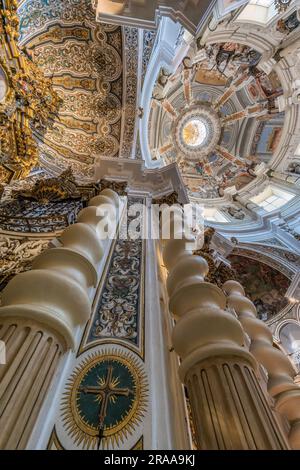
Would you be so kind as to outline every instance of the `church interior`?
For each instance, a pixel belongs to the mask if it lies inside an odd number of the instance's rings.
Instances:
[[[0,450],[300,450],[300,0],[0,0]],[[150,237],[153,205],[168,208],[172,228],[181,223],[186,205],[201,207],[201,216],[192,231],[203,241],[194,249],[185,232]],[[142,235],[134,239],[122,233],[135,223]],[[103,239],[103,211],[111,236]]]

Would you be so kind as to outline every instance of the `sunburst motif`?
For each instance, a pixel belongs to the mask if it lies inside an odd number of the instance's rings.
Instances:
[[[94,449],[98,447],[99,439],[99,430],[93,421],[91,423],[91,414],[89,409],[89,417],[82,407],[82,397],[87,398],[87,394],[91,393],[89,399],[89,407],[95,406],[97,410],[103,405],[105,387],[109,386],[109,394],[107,400],[110,406],[124,406],[115,422],[106,421],[100,448],[104,449],[120,447],[142,421],[147,409],[148,389],[146,374],[140,361],[131,352],[121,353],[115,349],[109,350],[105,349],[103,352],[90,354],[75,368],[67,384],[62,401],[62,418],[66,430],[78,448]],[[108,385],[108,375],[102,372],[97,375],[92,387],[84,382],[99,368],[105,371],[105,367],[111,368],[111,372]],[[125,390],[124,377],[129,379],[130,385]],[[117,371],[121,369],[123,376],[123,382]],[[121,402],[120,395],[124,396],[126,401]],[[94,418],[96,410],[91,410]]]

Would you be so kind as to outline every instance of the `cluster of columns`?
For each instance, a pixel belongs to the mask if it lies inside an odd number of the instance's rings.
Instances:
[[[165,265],[169,272],[167,280],[167,288],[169,296],[169,307],[176,321],[172,337],[173,347],[181,359],[179,374],[182,382],[186,385],[190,401],[198,448],[214,450],[223,449],[289,449],[288,443],[275,414],[271,408],[269,398],[264,392],[260,384],[259,365],[253,354],[249,350],[245,333],[241,323],[235,315],[226,309],[226,296],[217,286],[204,280],[208,270],[207,262],[201,257],[193,254],[189,240],[181,234],[172,231],[182,221],[183,215],[179,209],[173,215],[173,226],[171,226],[172,239],[164,240],[163,257]]]
[[[266,370],[268,375],[267,388],[269,393],[274,399],[276,410],[289,422],[290,428],[288,436],[290,447],[295,450],[300,450],[300,387],[293,382],[296,374],[290,361],[286,355],[280,350],[274,346],[272,333],[266,324],[257,318],[256,307],[246,296],[243,288],[237,281],[228,281],[223,286],[224,290],[228,296],[228,305],[234,309],[245,331],[251,340],[250,351],[257,360]]]
[[[104,256],[106,226],[115,226],[115,217],[119,203],[118,194],[106,188],[100,195],[91,199],[88,207],[84,208],[79,214],[77,223],[68,227],[60,237],[61,246],[47,250],[37,257],[30,271],[15,276],[3,291],[2,304],[0,308],[0,340],[4,341],[6,349],[6,364],[0,366],[0,449],[25,449],[33,427],[50,386],[57,371],[61,358],[67,350],[74,348],[76,332],[90,317],[94,291],[99,279],[99,267]],[[104,215],[99,215],[97,211],[105,203],[105,215],[106,225],[103,229],[99,224]]]

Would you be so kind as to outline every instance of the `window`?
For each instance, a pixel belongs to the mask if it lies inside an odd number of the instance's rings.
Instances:
[[[275,0],[250,0],[249,4],[253,5],[257,5],[266,7],[270,7],[274,1]]]
[[[288,323],[282,327],[279,335],[281,343],[283,347],[294,363],[299,369],[300,363],[300,326],[295,323]]]
[[[264,25],[268,23],[277,13],[273,0],[250,0],[246,7],[242,11],[236,20],[242,22],[246,21]]]
[[[256,196],[250,199],[253,202],[264,209],[267,212],[271,212],[278,209],[284,205],[293,198],[294,198],[294,194],[288,192],[274,187],[268,186],[263,192]]]
[[[213,208],[205,208],[203,214],[204,219],[209,221],[216,222],[227,223],[228,221],[222,213],[220,213],[217,209]]]

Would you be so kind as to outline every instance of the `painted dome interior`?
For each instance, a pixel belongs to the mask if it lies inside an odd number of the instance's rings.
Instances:
[[[254,49],[241,44],[231,42],[211,44],[196,51],[193,43],[189,52],[193,59],[186,57],[175,72],[170,76],[162,69],[156,82],[152,97],[152,102],[150,122],[155,123],[157,127],[150,126],[149,141],[153,160],[158,161],[165,166],[175,161],[179,167],[190,196],[199,199],[209,199],[222,197],[227,188],[241,189],[256,178],[256,169],[262,165],[269,165],[279,144],[286,113],[279,111],[276,99],[284,92],[277,74],[273,71],[268,75],[257,67],[262,55]]]

